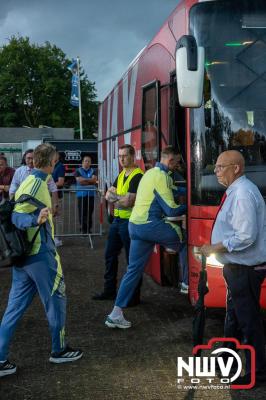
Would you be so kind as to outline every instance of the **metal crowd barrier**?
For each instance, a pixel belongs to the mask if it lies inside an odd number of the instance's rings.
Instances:
[[[66,189],[58,190],[59,202],[59,216],[54,217],[55,235],[57,237],[88,237],[90,244],[90,246],[93,250],[93,244],[92,237],[102,235],[103,229],[103,198],[97,189],[81,189],[85,197],[78,197],[77,194],[81,190],[71,189]]]

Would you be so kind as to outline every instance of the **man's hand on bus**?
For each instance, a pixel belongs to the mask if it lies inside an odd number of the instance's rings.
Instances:
[[[211,255],[212,254],[220,253],[224,253],[228,251],[227,250],[223,245],[222,243],[216,243],[218,244],[210,245],[203,245],[203,246],[199,248],[200,253],[205,256],[207,257]]]

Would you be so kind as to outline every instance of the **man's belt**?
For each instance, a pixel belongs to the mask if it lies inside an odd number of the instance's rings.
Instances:
[[[259,264],[253,265],[247,265],[232,263],[228,263],[224,265],[231,267],[238,269],[248,268],[252,268],[257,271],[266,271],[266,262],[264,262]]]

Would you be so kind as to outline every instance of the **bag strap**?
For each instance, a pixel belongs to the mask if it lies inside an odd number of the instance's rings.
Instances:
[[[41,209],[47,207],[46,205],[37,199],[30,195],[26,194],[22,194],[14,203],[14,205],[17,204],[21,204],[25,202],[27,202],[32,205],[38,207],[36,208]]]

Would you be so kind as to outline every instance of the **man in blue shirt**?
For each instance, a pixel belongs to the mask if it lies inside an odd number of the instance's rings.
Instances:
[[[219,183],[227,188],[223,202],[216,217],[211,236],[211,244],[202,246],[201,253],[206,256],[214,254],[219,262],[224,264],[223,273],[227,286],[227,305],[225,323],[225,337],[234,337],[254,347],[256,354],[256,382],[266,381],[266,363],[264,331],[260,311],[260,298],[261,286],[265,276],[266,260],[266,212],[264,199],[256,186],[244,176],[245,161],[241,153],[233,150],[220,153],[215,166],[215,173]],[[251,380],[251,363],[249,351],[246,355],[246,375],[235,380],[233,384],[249,384]]]
[[[82,160],[82,166],[76,170],[75,174],[77,185],[77,189],[78,207],[79,215],[80,229],[82,233],[86,234],[90,233],[92,228],[93,222],[92,216],[94,209],[94,198],[96,194],[96,187],[97,177],[95,171],[91,166],[91,156],[84,156]]]
[[[59,209],[55,216],[56,218],[55,225],[56,229],[56,233],[57,235],[63,232],[63,226],[62,211],[63,213],[62,206],[63,190],[65,179],[65,168],[63,164],[61,163],[60,158],[59,152],[57,150],[56,155],[56,162],[52,175],[52,177],[55,183],[56,187],[58,191],[58,205]],[[56,247],[62,246],[63,242],[56,235],[55,237],[55,241]]]
[[[65,175],[65,168],[63,164],[61,163],[60,158],[59,152],[57,152],[56,155],[56,162],[52,175],[54,181],[56,185],[58,190],[60,190],[62,189],[64,185]],[[58,194],[58,198],[62,198],[62,192],[59,192]]]

